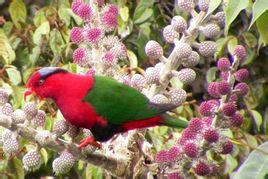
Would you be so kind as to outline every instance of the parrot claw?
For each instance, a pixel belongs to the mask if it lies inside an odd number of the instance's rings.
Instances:
[[[79,145],[78,148],[80,148],[80,149],[87,146],[87,145],[91,145],[97,148],[101,148],[101,144],[97,142],[96,141],[94,137],[90,136],[90,137],[85,138],[81,140]]]

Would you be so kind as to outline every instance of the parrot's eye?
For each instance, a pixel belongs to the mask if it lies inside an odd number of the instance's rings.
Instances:
[[[44,83],[44,79],[40,79],[38,82],[38,84],[39,86],[43,84]]]

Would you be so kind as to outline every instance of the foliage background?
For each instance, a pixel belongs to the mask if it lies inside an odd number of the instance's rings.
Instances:
[[[69,34],[72,27],[83,24],[81,19],[72,12],[69,0],[50,0],[46,1],[34,0],[18,0],[8,1],[0,0],[0,85],[8,89],[12,96],[11,102],[16,109],[24,105],[23,96],[24,85],[31,73],[37,68],[45,66],[62,66],[73,72],[80,72],[80,68],[72,63],[72,54],[76,46],[69,41]],[[224,48],[232,49],[238,43],[245,46],[249,55],[248,60],[243,64],[250,71],[250,78],[248,82],[250,86],[250,92],[245,99],[245,109],[243,113],[245,117],[245,122],[241,128],[233,132],[229,131],[228,135],[233,138],[236,145],[235,151],[232,155],[228,155],[222,162],[223,177],[230,175],[245,161],[251,150],[267,140],[268,126],[268,88],[266,88],[268,81],[268,49],[266,45],[268,41],[267,25],[268,19],[268,2],[264,0],[258,0],[254,2],[247,0],[238,0],[232,2],[223,1],[227,4],[226,10],[226,22],[225,37],[217,39],[218,51],[217,56],[221,56]],[[161,34],[162,27],[166,26],[174,15],[180,14],[187,18],[187,14],[182,14],[175,8],[173,0],[141,0],[137,1],[117,0],[111,2],[118,4],[120,8],[119,26],[117,32],[129,50],[129,59],[133,66],[137,65],[143,69],[156,63],[147,59],[144,50],[145,43],[152,39],[157,41],[163,46],[166,53],[170,51],[171,46],[165,43]],[[50,166],[56,154],[42,148],[42,155],[43,163],[39,170],[29,173],[24,172],[20,158],[26,151],[28,146],[26,144],[19,155],[9,160],[2,156],[0,162],[0,177],[23,178],[46,176],[53,176],[53,172]],[[180,107],[177,111],[181,118],[189,119],[194,116],[199,116],[196,105],[206,98],[206,84],[215,78],[215,62],[205,64],[201,62],[198,67],[198,78],[190,90],[192,94],[192,99],[197,101],[196,104]],[[166,127],[156,127],[149,131],[148,135],[157,150],[168,148],[175,140],[179,132]],[[69,177],[100,178],[104,176],[102,170],[79,161],[68,175]],[[51,103],[39,103],[39,107],[47,112],[46,129],[51,129],[55,120],[59,118],[55,106]],[[216,4],[221,0],[212,0]]]

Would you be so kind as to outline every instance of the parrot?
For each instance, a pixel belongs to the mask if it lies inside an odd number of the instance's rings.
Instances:
[[[62,114],[66,121],[79,128],[85,128],[90,130],[93,135],[85,138],[81,140],[78,147],[81,148],[90,144],[97,147],[100,147],[100,143],[109,140],[116,134],[126,132],[130,130],[164,125],[177,128],[187,128],[187,122],[173,117],[166,112],[178,107],[171,104],[159,104],[151,102],[146,96],[136,89],[118,81],[110,77],[98,75],[86,74],[80,74],[72,73],[60,67],[43,67],[32,74],[26,83],[26,89],[24,93],[24,99],[26,100],[27,96],[33,94],[37,95],[39,99],[52,99]]]

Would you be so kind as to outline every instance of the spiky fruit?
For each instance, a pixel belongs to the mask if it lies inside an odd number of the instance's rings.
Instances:
[[[86,59],[85,60],[86,56],[86,49],[82,48],[78,48],[74,50],[73,55],[73,59],[74,63],[78,64],[79,66],[83,66],[86,62],[85,63]]]
[[[169,93],[170,97],[169,98],[171,103],[177,106],[181,105],[186,99],[187,95],[188,94],[184,91],[186,90],[180,89],[172,89]]]
[[[234,89],[235,89],[236,93],[241,96],[244,96],[248,93],[249,89],[248,85],[246,83],[242,82],[241,82],[237,84]]]
[[[148,41],[145,47],[145,52],[148,57],[154,59],[160,59],[163,55],[163,50],[160,44],[157,42],[153,40],[149,40],[151,41]]]
[[[83,2],[83,0],[74,0],[72,3],[71,7],[72,11],[76,14],[78,14],[78,10],[80,6]]]
[[[238,57],[237,58],[241,60],[242,62],[246,59],[247,55],[247,53],[245,47],[241,45],[237,45],[234,50],[234,55]]]
[[[1,111],[2,113],[8,116],[11,116],[13,112],[13,108],[11,104],[10,103],[6,103],[2,106]]]
[[[194,132],[200,132],[204,127],[204,122],[199,118],[193,118],[189,121],[188,128],[188,129]]]
[[[89,154],[93,153],[96,149],[96,147],[91,145],[88,145],[82,148],[82,153],[86,155]]]
[[[58,136],[62,136],[64,134],[68,131],[69,127],[68,123],[63,119],[62,120],[58,120],[54,125],[53,129],[53,133],[54,133]]]
[[[205,130],[203,136],[206,141],[210,143],[217,142],[219,138],[219,133],[215,130],[217,129],[208,128],[210,129]]]
[[[218,36],[218,34],[219,36],[221,31],[219,26],[213,23],[209,23],[211,24],[207,24],[205,27],[201,28],[201,32],[203,33],[205,37],[210,38],[214,38]]]
[[[95,3],[100,7],[101,7],[105,4],[105,0],[94,0],[94,4]]]
[[[160,79],[159,74],[159,72],[156,68],[152,67],[150,67],[146,69],[145,72],[145,76],[144,74],[147,84],[154,84],[159,82],[159,77]]]
[[[91,19],[93,15],[93,11],[90,5],[85,3],[82,3],[79,7],[77,11],[77,15],[83,19],[85,21],[87,21]]]
[[[205,101],[201,103],[199,107],[200,114],[204,116],[209,116],[213,114],[215,109],[216,105],[208,101]]]
[[[219,12],[214,15],[214,18],[217,22],[218,24],[222,29],[225,25],[225,14],[222,10],[221,12]]]
[[[236,127],[240,127],[242,125],[243,121],[243,116],[238,112],[236,112],[231,118],[231,122],[232,126]]]
[[[231,64],[228,58],[223,57],[219,59],[217,63],[217,67],[220,71],[224,72],[222,71],[228,71],[230,68]]]
[[[80,131],[81,130],[77,127],[69,123],[68,124],[69,127],[67,133],[71,138],[75,138],[77,135],[78,137],[78,135]]]
[[[17,153],[19,149],[19,144],[17,140],[12,138],[10,138],[6,140],[3,142],[3,150],[6,155],[9,156],[13,155]]]
[[[184,177],[179,173],[168,173],[167,176],[168,179],[184,179]]]
[[[146,80],[142,75],[138,74],[134,74],[131,79],[131,86],[141,91],[145,86],[146,84]]]
[[[85,38],[87,41],[88,42],[91,44],[93,44],[98,43],[103,36],[104,35],[102,30],[99,28],[93,28],[95,27],[87,29],[85,34]]]
[[[45,146],[49,144],[53,139],[52,135],[49,131],[45,130],[43,131],[38,131],[37,135],[36,133],[35,139],[41,146]]]
[[[214,55],[216,51],[216,43],[212,41],[205,41],[201,43],[200,44],[199,48],[199,52],[202,56],[206,57],[209,57]]]
[[[222,147],[221,152],[223,154],[228,154],[232,152],[233,148],[233,143],[228,140],[226,141],[221,144],[221,149]]]
[[[225,81],[220,81],[222,82],[218,82],[217,85],[217,91],[220,93],[218,94],[224,95],[228,94],[231,90],[230,84],[229,83]]]
[[[8,129],[5,129],[2,133],[2,138],[3,142],[4,142],[12,137],[12,131]]]
[[[8,94],[5,90],[1,89],[0,90],[0,106],[1,106],[8,102]]]
[[[37,114],[38,113],[38,109],[36,105],[37,104],[35,104],[31,102],[27,102],[24,107],[23,109],[26,115],[26,119],[30,120],[34,118]]]
[[[114,30],[117,26],[118,25],[117,20],[117,14],[116,14],[109,12],[105,12],[102,16],[101,18],[101,22],[104,26],[104,30],[107,31],[109,31]]]
[[[156,95],[152,97],[151,102],[158,104],[168,104],[169,101],[167,97],[161,94],[156,94]]]
[[[238,97],[237,94],[231,94],[230,98],[229,98],[228,102],[231,102],[236,103],[238,101]]]
[[[205,176],[209,174],[210,172],[210,167],[207,163],[200,161],[194,166],[194,170],[197,175],[201,176]]]
[[[37,114],[33,119],[33,124],[35,128],[40,127],[42,127],[42,129],[45,125],[46,119],[46,115],[44,111],[40,110],[39,109]]]
[[[192,0],[178,0],[177,3],[178,3],[178,7],[182,10],[189,12],[194,8],[194,1]]]
[[[24,111],[20,109],[18,109],[14,111],[11,116],[12,120],[12,122],[16,124],[21,123],[23,123],[25,121],[26,117],[26,115]]]
[[[186,155],[191,158],[194,158],[198,156],[199,154],[198,146],[194,143],[192,142],[186,142],[183,146],[183,150]]]
[[[179,43],[176,43],[176,49],[175,47],[176,51],[175,50],[177,57],[178,58],[187,58],[191,55],[192,51],[192,49],[190,45],[186,43],[181,42],[177,42]]]
[[[194,51],[193,50],[188,58],[184,58],[182,59],[182,63],[184,67],[192,67],[196,66],[199,62],[200,61],[200,57],[198,53]]]
[[[165,40],[169,43],[173,43],[175,38],[178,38],[179,36],[178,32],[177,32],[173,29],[172,25],[170,25],[166,26],[163,30],[163,36]]]
[[[223,71],[225,72],[220,72],[220,78],[225,81],[228,81],[229,77],[230,76],[229,71]]]
[[[70,33],[70,37],[71,41],[77,44],[81,43],[81,41],[82,43],[84,39],[83,34],[83,29],[79,27],[76,27],[72,28],[72,29]]]
[[[118,6],[114,4],[108,4],[104,9],[105,12],[113,13],[114,15],[118,15],[119,13]]]
[[[113,48],[112,47],[110,51],[114,53],[115,55],[116,53],[116,57],[120,59],[126,59],[128,56],[127,50],[126,46],[122,43],[121,43],[114,45]]]
[[[199,0],[198,2],[198,6],[201,11],[207,12],[207,11],[209,7],[210,0]]]
[[[176,72],[176,75],[183,84],[190,84],[195,80],[196,76],[196,75],[195,71],[189,68],[183,68],[185,69],[181,69],[177,74]]]
[[[218,86],[218,82],[213,82],[209,83],[207,90],[210,96],[214,97],[215,98],[221,97],[220,96],[220,95],[217,88]]]
[[[177,146],[175,146],[171,147],[168,151],[168,161],[173,162],[171,161],[176,161],[181,153],[182,153],[182,149],[181,148]]]
[[[229,103],[225,103],[222,108],[222,111],[225,116],[233,116],[234,115],[236,111],[236,107],[235,103],[231,102],[227,102]]]
[[[7,128],[11,128],[12,121],[10,116],[8,116],[0,112],[0,123],[3,127]]]
[[[213,122],[213,119],[215,118],[211,117],[205,117],[201,119],[203,120],[203,121],[207,126],[211,126]]]
[[[197,137],[197,133],[189,128],[186,128],[182,133],[181,138],[179,139],[177,143],[181,145],[184,145],[187,141],[191,140],[195,140]]]
[[[104,54],[102,57],[102,61],[104,65],[108,67],[113,66],[116,64],[116,54],[115,54],[112,52],[109,51],[105,53]]]
[[[186,20],[181,16],[174,16],[171,21],[171,24],[175,31],[176,31],[180,33],[182,33],[186,30],[187,26]]]
[[[162,150],[158,152],[155,156],[155,162],[158,163],[163,163],[168,162],[168,151],[166,150]]]
[[[244,81],[248,79],[249,73],[247,69],[240,69],[234,73],[235,79],[240,82]]]
[[[59,157],[54,160],[52,164],[53,170],[56,174],[56,175],[63,174],[64,174],[70,171],[70,170],[73,166],[75,164],[75,160],[74,156],[70,153],[66,151],[62,153]]]
[[[23,166],[27,171],[31,171],[34,170],[40,166],[41,161],[41,157],[39,153],[37,153],[39,152],[35,150],[33,151],[28,152],[26,155],[25,154],[22,160],[23,164]]]

